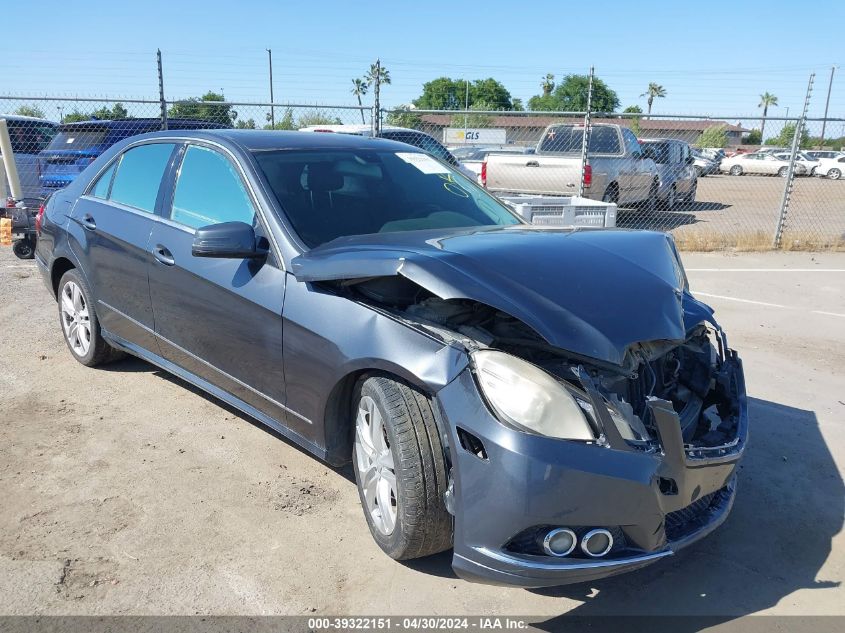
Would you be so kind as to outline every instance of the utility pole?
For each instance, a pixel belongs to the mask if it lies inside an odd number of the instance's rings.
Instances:
[[[268,53],[269,65],[270,98],[271,106],[270,116],[271,118],[271,129],[275,129],[274,103],[273,80],[272,52],[270,48],[266,49]]]
[[[167,119],[167,111],[164,93],[163,80],[162,57],[160,49],[157,49],[157,64],[159,84],[160,111],[161,123],[161,130],[168,130]]]
[[[465,79],[466,86],[465,97],[465,106],[464,129],[465,134],[464,139],[464,143],[466,143],[466,134],[468,126],[468,109],[469,87],[469,82]]]
[[[823,122],[820,141],[820,147],[824,146],[826,126],[827,119],[833,79],[836,66],[832,66],[831,70],[826,102],[824,113]]]
[[[582,140],[581,157],[581,176],[579,184],[578,194],[579,198],[584,196],[586,171],[588,162],[588,152],[589,140],[591,132],[591,112],[593,89],[594,67],[590,67],[587,99],[586,110],[584,120],[584,128]]]
[[[381,132],[380,117],[380,90],[381,72],[380,59],[377,59],[375,64],[374,91],[374,109],[372,123],[374,137],[379,137]]]

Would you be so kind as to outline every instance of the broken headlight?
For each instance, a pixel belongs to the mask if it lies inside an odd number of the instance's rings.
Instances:
[[[583,410],[570,390],[547,372],[532,364],[506,353],[490,350],[480,350],[472,354],[478,383],[485,398],[501,422],[526,432],[555,438],[587,441],[597,439],[586,418]]]

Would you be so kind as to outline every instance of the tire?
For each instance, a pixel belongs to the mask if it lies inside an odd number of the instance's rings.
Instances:
[[[13,252],[18,258],[26,260],[29,259],[33,259],[35,253],[34,244],[29,238],[16,241],[13,245]]]
[[[730,175],[736,176],[740,176],[743,175],[743,170],[741,166],[739,165],[733,165],[730,169],[729,171]]]
[[[838,180],[842,177],[842,173],[840,169],[835,168],[831,169],[827,172],[827,177],[832,180]]]
[[[701,167],[695,166],[694,169],[697,178],[703,177],[703,170]]]
[[[644,210],[652,212],[656,211],[659,205],[659,181],[654,180],[650,189],[649,195],[642,207]]]
[[[663,209],[667,211],[672,211],[676,207],[677,203],[677,194],[675,186],[673,185],[668,193],[667,198],[663,204]]]
[[[615,184],[610,184],[604,193],[602,198],[602,202],[607,203],[613,203],[618,204],[618,189]]]
[[[686,202],[691,204],[694,203],[697,195],[697,178],[693,183],[691,187],[689,192],[686,197]]]
[[[58,309],[60,324],[65,341],[73,357],[84,366],[93,367],[119,358],[123,355],[109,345],[102,336],[96,313],[91,307],[92,294],[84,279],[75,269],[71,269],[62,276],[58,286]]]
[[[394,560],[406,560],[430,555],[452,548],[452,518],[446,509],[443,496],[447,487],[446,461],[429,398],[417,389],[382,375],[374,375],[358,383],[351,413],[354,421],[353,463],[361,504],[372,536],[381,549]]]
[[[777,175],[782,178],[786,178],[788,174],[788,167],[782,167],[778,170]]]

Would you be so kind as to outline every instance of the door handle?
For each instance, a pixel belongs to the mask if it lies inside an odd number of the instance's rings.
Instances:
[[[525,166],[528,167],[538,167],[540,166],[538,161],[528,161]]]
[[[82,226],[86,229],[92,231],[96,229],[96,223],[93,217],[89,214],[85,214],[81,220]]]
[[[167,248],[160,244],[157,244],[153,250],[153,254],[156,260],[165,265],[170,266],[175,265],[175,260],[171,252]]]

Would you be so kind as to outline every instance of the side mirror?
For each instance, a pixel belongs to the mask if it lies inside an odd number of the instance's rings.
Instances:
[[[205,226],[197,229],[192,244],[192,255],[196,257],[227,258],[239,259],[246,258],[257,258],[266,256],[267,250],[257,248],[255,231],[252,225],[242,222],[234,221]]]

